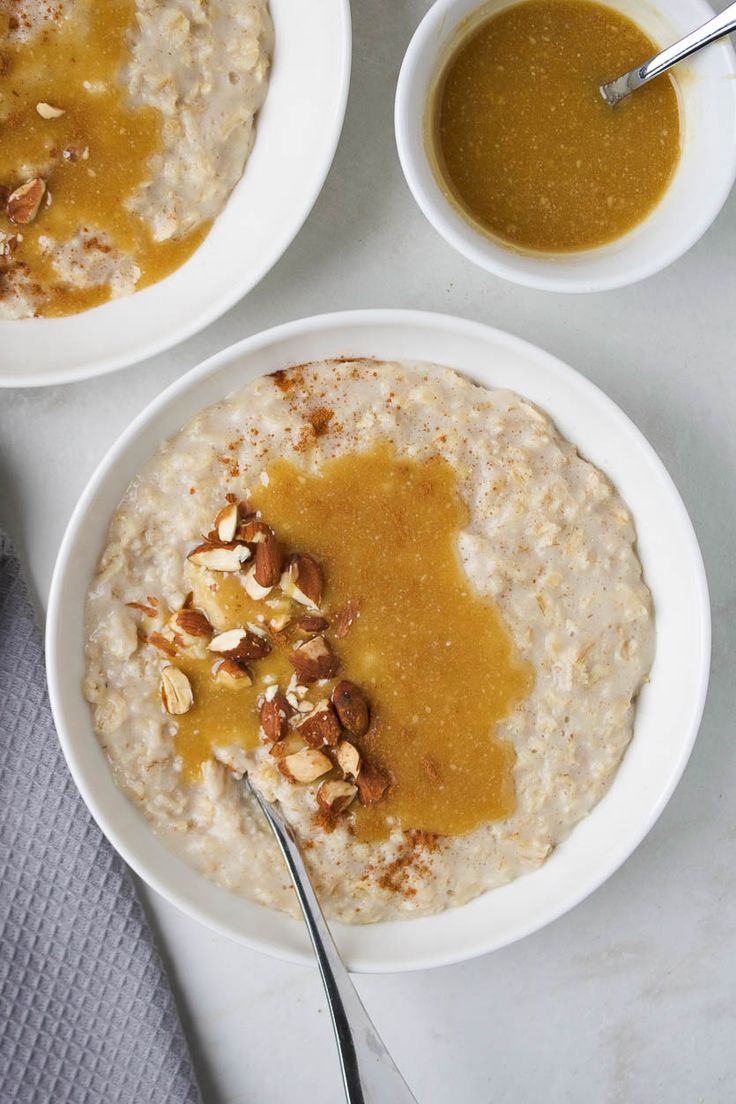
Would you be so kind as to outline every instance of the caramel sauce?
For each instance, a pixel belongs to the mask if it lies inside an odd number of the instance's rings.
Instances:
[[[468,520],[468,510],[458,495],[456,471],[440,457],[424,462],[398,458],[387,446],[351,454],[324,462],[318,475],[304,475],[286,460],[269,465],[269,483],[252,492],[252,501],[287,545],[311,553],[323,566],[326,575],[325,608],[335,611],[352,598],[360,601],[361,613],[345,638],[335,642],[345,676],[365,688],[372,706],[372,727],[360,743],[367,758],[392,776],[393,784],[383,799],[372,807],[356,807],[358,836],[377,839],[388,833],[387,816],[405,827],[452,835],[464,833],[481,823],[507,816],[514,809],[513,747],[495,738],[495,726],[532,687],[532,668],[519,660],[497,608],[476,593],[461,564],[457,548],[458,533]]]
[[[249,497],[287,549],[309,552],[321,563],[326,581],[323,608],[329,617],[349,600],[359,599],[361,613],[343,640],[331,640],[342,661],[341,675],[361,685],[372,703],[371,730],[358,743],[366,758],[393,778],[391,788],[375,806],[352,805],[359,839],[385,838],[392,825],[453,836],[512,813],[515,802],[512,772],[515,756],[512,745],[496,738],[495,727],[532,688],[533,668],[519,659],[497,608],[476,592],[460,561],[456,542],[469,514],[459,495],[455,470],[440,457],[422,462],[398,458],[390,448],[382,447],[325,461],[316,475],[307,475],[285,459],[268,466],[269,483],[250,490]],[[212,658],[175,660],[190,677],[196,702],[188,714],[177,718],[176,749],[190,778],[216,746],[236,742],[249,749],[258,745],[257,697],[264,691],[263,675],[272,675],[284,690],[292,674],[286,645],[254,665],[255,685],[233,689],[217,685],[211,677]],[[264,605],[248,598],[237,576],[225,576],[216,584],[217,630],[255,622]],[[312,700],[328,696],[334,681],[309,691]]]
[[[250,750],[258,746],[259,718],[257,700],[265,688],[260,676],[267,674],[273,674],[282,687],[286,685],[293,672],[285,651],[275,651],[257,664],[258,677],[250,687],[240,682],[224,685],[215,681],[211,673],[217,657],[211,654],[205,659],[180,657],[173,662],[189,676],[195,702],[187,714],[176,718],[178,729],[175,738],[175,752],[181,757],[184,776],[191,779],[198,776],[202,762],[211,757],[213,747],[225,747],[234,743]]]
[[[183,774],[189,779],[196,779],[200,773],[201,764],[212,756],[212,747],[225,747],[234,743],[249,750],[259,746],[259,721],[258,698],[265,690],[269,676],[285,689],[294,671],[288,660],[288,648],[275,647],[270,654],[253,665],[254,681],[250,687],[241,682],[222,684],[215,681],[212,675],[218,657],[210,652],[206,658],[180,657],[172,661],[188,675],[193,690],[194,704],[187,714],[176,717],[175,753],[181,758]],[[217,590],[213,595],[203,587],[194,592],[193,606],[203,608],[218,633],[234,627],[259,624],[258,617],[264,615],[264,604],[253,600],[247,594],[241,582],[242,576],[224,574],[217,577]]]
[[[132,256],[141,271],[138,288],[158,281],[180,266],[200,244],[209,229],[209,223],[178,239],[156,242],[140,217],[126,209],[125,202],[149,176],[148,162],[161,148],[161,115],[157,109],[129,105],[120,75],[129,57],[128,37],[135,24],[135,0],[76,0],[66,19],[52,11],[44,30],[28,44],[8,40],[7,29],[13,27],[13,3],[0,0],[0,184],[10,191],[37,175],[44,179],[48,189],[34,222],[16,227],[0,213],[0,230],[9,235],[20,233],[23,239],[13,254],[14,261],[27,265],[30,278],[46,293],[38,312],[49,317],[74,313],[102,303],[111,297],[109,285],[81,288],[64,286],[38,244],[44,234],[62,243],[83,227],[109,237],[111,245]],[[46,121],[37,111],[37,103],[48,103],[65,114]]]
[[[680,153],[680,122],[676,88],[669,76],[662,76],[612,108],[603,101],[598,87],[650,58],[659,49],[639,27],[621,13],[590,0],[526,0],[489,15],[481,7],[450,54],[427,106],[427,145],[442,190],[478,228],[511,245],[532,251],[563,252],[593,248],[622,236],[644,219],[660,200],[672,178]]]

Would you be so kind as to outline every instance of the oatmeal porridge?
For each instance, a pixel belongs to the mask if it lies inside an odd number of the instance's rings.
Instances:
[[[277,800],[294,829],[328,916],[357,923],[435,913],[537,868],[606,792],[632,735],[635,704],[654,657],[654,624],[650,594],[642,578],[631,517],[609,480],[561,437],[545,413],[513,392],[480,388],[449,369],[420,363],[346,360],[297,366],[256,380],[194,418],[156,453],[131,484],[117,511],[88,597],[86,695],[117,783],[142,810],[161,839],[206,877],[237,894],[297,915],[293,891],[269,829],[241,781],[246,771],[268,800]]]
[[[183,263],[202,241],[242,173],[254,141],[256,114],[265,98],[274,34],[265,0],[27,0],[0,0],[0,320],[74,313],[157,282]]]

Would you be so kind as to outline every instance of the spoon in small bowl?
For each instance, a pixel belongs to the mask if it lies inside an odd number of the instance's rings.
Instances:
[[[715,16],[697,29],[634,69],[612,81],[604,84],[599,89],[602,97],[610,106],[614,106],[627,96],[680,61],[714,41],[736,30],[736,3],[732,3],[723,11]]]
[[[277,807],[266,800],[246,775],[243,780],[247,789],[256,800],[267,819],[288,867],[314,950],[322,978],[334,1028],[342,1071],[343,1083],[347,1104],[418,1104],[382,1042],[361,1001],[337,950],[322,912],[308,873],[291,828]]]

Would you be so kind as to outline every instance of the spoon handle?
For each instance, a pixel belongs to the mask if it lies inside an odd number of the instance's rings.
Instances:
[[[381,1040],[362,1003],[336,948],[291,829],[279,811],[262,797],[246,777],[246,783],[268,820],[287,864],[314,949],[324,986],[335,1032],[341,1066],[346,1099],[351,1104],[418,1104]]]
[[[736,30],[736,2],[732,4],[697,29],[663,50],[637,68],[610,82],[601,86],[601,94],[608,103],[613,106],[630,93],[667,70],[675,64],[717,39]]]

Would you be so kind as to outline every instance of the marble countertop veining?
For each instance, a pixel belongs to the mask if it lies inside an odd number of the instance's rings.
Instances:
[[[328,310],[399,305],[459,314],[499,326],[541,345],[590,377],[623,407],[649,438],[677,482],[702,543],[715,617],[712,683],[703,726],[685,777],[652,833],[619,872],[576,910],[523,942],[465,965],[403,976],[357,978],[365,1003],[422,1104],[511,1104],[538,1099],[554,1104],[724,1104],[736,1094],[736,926],[733,921],[736,896],[736,766],[734,664],[736,657],[736,432],[736,380],[733,305],[736,288],[736,193],[704,239],[675,266],[635,287],[586,297],[538,293],[493,279],[454,253],[424,222],[403,181],[393,141],[393,92],[402,54],[428,0],[356,0],[353,82],[344,133],[328,182],[300,236],[261,285],[217,323],[181,346],[131,369],[95,381],[35,391],[0,392],[0,520],[19,544],[41,604],[45,604],[56,550],[78,494],[111,441],[158,391],[197,362],[237,339],[284,320]],[[205,930],[151,892],[145,892],[192,1036],[207,1104],[286,1103],[295,1099],[340,1104],[342,1096],[328,1015],[316,972],[262,957]]]

